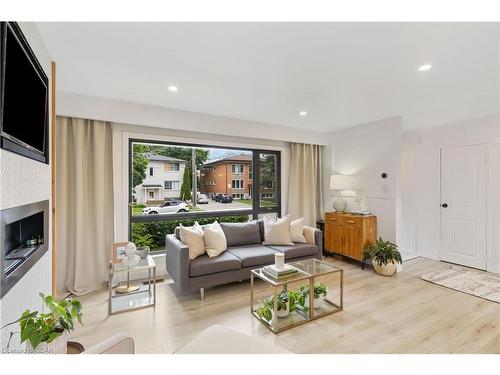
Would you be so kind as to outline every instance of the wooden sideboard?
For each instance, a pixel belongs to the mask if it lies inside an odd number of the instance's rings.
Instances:
[[[327,253],[335,253],[361,261],[363,260],[363,250],[376,242],[377,236],[377,219],[375,215],[366,216],[336,213],[337,212],[327,212],[325,215],[325,226],[324,228],[325,242],[324,246]]]

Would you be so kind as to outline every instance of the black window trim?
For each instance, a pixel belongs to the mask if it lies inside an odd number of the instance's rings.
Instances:
[[[206,217],[236,216],[243,215],[251,215],[254,221],[261,214],[272,213],[276,213],[277,217],[281,217],[282,212],[281,187],[281,150],[276,150],[260,149],[241,147],[237,147],[195,143],[167,141],[138,138],[128,138],[128,145],[128,236],[131,241],[132,223],[177,220]],[[136,143],[156,144],[175,147],[176,146],[204,148],[215,148],[231,150],[248,151],[252,152],[253,157],[252,162],[252,208],[238,210],[202,211],[179,213],[174,213],[166,215],[132,215],[132,166],[133,150],[132,145]],[[272,154],[276,156],[277,192],[277,205],[273,207],[260,207],[260,154]]]

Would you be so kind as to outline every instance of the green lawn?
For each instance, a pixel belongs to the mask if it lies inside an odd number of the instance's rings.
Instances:
[[[275,207],[276,205],[275,201],[261,200],[261,207]],[[238,202],[252,206],[253,204],[253,200],[249,199],[242,199],[238,200],[234,200],[234,202]]]
[[[253,205],[253,201],[250,199],[242,199],[238,200],[234,200],[237,202],[243,203],[244,204]]]
[[[146,206],[147,205],[133,204],[132,207],[132,215],[134,216],[138,215],[142,215],[142,211]]]

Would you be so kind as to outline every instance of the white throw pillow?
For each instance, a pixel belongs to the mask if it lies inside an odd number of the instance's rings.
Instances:
[[[225,235],[219,223],[216,220],[213,224],[208,225],[203,228],[204,236],[205,250],[209,257],[214,257],[219,255],[224,252],[227,248],[227,243]]]
[[[305,243],[307,242],[303,234],[304,226],[304,219],[302,216],[302,218],[292,221],[291,220],[290,226],[291,238],[293,242],[298,243]]]
[[[179,234],[182,242],[189,247],[189,259],[192,260],[201,255],[205,254],[204,234],[202,229],[198,222],[194,222],[196,223],[191,227],[184,227],[181,223]]]
[[[275,220],[274,220],[266,216],[264,218],[264,245],[294,245],[292,241],[290,230],[290,219],[288,216]]]

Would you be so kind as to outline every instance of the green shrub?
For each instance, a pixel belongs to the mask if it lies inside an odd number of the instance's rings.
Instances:
[[[209,224],[215,221],[222,222],[248,222],[248,215],[241,215],[239,216],[230,216],[194,218],[190,218],[175,220],[164,221],[146,222],[132,223],[132,237],[131,241],[137,245],[137,243],[148,243],[151,249],[165,249],[165,236],[168,234],[174,234],[175,228],[181,224],[185,226],[193,226],[195,221],[198,221],[200,225]]]

